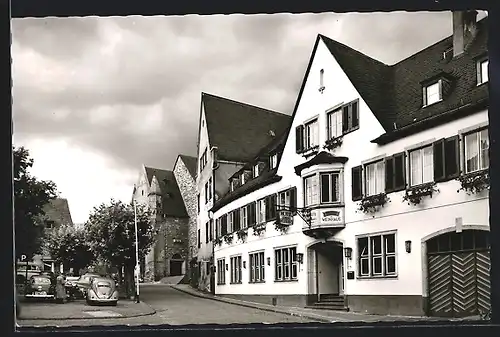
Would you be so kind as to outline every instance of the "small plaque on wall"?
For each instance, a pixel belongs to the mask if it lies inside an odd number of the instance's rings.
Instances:
[[[348,280],[352,280],[355,279],[355,275],[354,271],[348,271],[347,274],[347,278]]]

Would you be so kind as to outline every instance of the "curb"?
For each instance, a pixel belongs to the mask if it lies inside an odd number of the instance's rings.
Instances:
[[[316,317],[312,315],[291,312],[289,311],[277,309],[262,307],[256,304],[243,303],[239,302],[235,302],[228,300],[215,296],[210,296],[186,290],[173,286],[170,287],[176,290],[188,294],[192,296],[216,301],[240,306],[270,312],[283,314],[296,317],[300,317],[313,320],[317,322],[328,323],[334,323],[338,321],[330,319],[323,317],[325,316]]]
[[[75,320],[79,320],[102,319],[122,319],[133,318],[137,317],[150,316],[156,314],[156,310],[146,303],[141,301],[141,303],[147,306],[151,311],[146,313],[136,313],[128,315],[116,316],[94,317],[59,317],[53,318],[27,317],[23,317],[21,309],[21,314],[17,318],[18,320],[33,321],[56,321]]]

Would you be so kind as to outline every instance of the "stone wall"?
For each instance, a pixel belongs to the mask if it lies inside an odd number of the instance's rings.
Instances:
[[[165,267],[166,275],[171,276],[172,274],[171,268],[172,259],[175,254],[179,254],[183,261],[182,268],[182,274],[185,274],[187,269],[188,243],[187,243],[189,218],[179,218],[167,217],[165,224],[165,259],[166,265]]]
[[[190,279],[193,278],[193,271],[190,262],[192,259],[197,257],[197,225],[198,205],[196,189],[196,183],[181,158],[179,158],[174,169],[174,174],[182,196],[186,210],[189,216],[187,234],[187,272],[190,277]]]

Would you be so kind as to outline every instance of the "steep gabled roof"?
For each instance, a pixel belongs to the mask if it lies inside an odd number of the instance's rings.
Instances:
[[[163,213],[168,217],[188,217],[188,216],[176,179],[173,172],[168,170],[153,168],[145,166],[145,172],[150,186],[154,175],[158,181],[162,195],[162,201]]]
[[[384,64],[340,43],[321,35],[320,36],[347,76],[388,134],[396,132],[401,129],[466,105],[473,105],[481,103],[489,97],[488,86],[476,86],[476,58],[487,52],[488,31],[487,26],[487,17],[477,22],[477,35],[461,56],[446,61],[443,57],[443,53],[452,47],[452,35],[391,66]],[[422,83],[441,73],[450,78],[451,86],[449,93],[442,102],[423,108],[422,95]]]
[[[194,180],[196,180],[197,168],[197,166],[198,162],[196,157],[180,154],[178,157],[174,166],[174,168],[177,163],[177,160],[180,159],[183,161],[190,174]]]
[[[219,159],[224,160],[240,162],[247,162],[252,159],[258,152],[272,140],[271,130],[275,134],[281,134],[289,125],[291,117],[281,113],[205,93],[202,93],[202,103],[204,108],[210,146],[219,148],[217,154]]]
[[[43,208],[45,213],[44,218],[45,220],[54,221],[54,225],[57,227],[61,225],[65,225],[74,226],[69,207],[68,200],[64,198],[56,198],[49,201]]]

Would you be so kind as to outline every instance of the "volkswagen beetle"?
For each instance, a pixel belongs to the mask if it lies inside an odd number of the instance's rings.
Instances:
[[[33,275],[29,280],[26,287],[25,296],[27,298],[54,299],[54,286],[51,280],[48,276],[38,275]]]
[[[108,304],[116,306],[118,301],[118,293],[115,282],[113,279],[105,277],[93,277],[90,283],[90,286],[87,292],[86,300],[89,305],[96,304]]]

